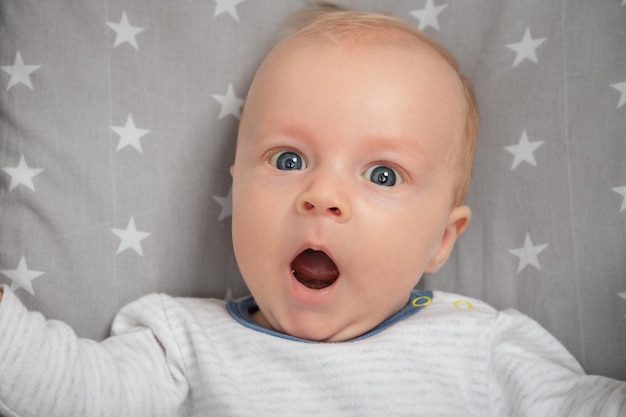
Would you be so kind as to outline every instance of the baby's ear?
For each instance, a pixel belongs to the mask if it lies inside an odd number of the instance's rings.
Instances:
[[[471,216],[471,212],[468,206],[458,206],[453,209],[449,216],[447,225],[442,237],[439,247],[428,263],[425,272],[428,273],[435,273],[445,264],[451,253],[457,239],[466,229],[469,223]]]
[[[229,171],[231,176],[233,176],[234,170],[234,165],[233,163],[230,167]]]

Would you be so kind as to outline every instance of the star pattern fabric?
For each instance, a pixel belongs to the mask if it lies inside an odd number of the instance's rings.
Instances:
[[[123,12],[119,23],[106,22],[107,26],[114,30],[116,34],[116,37],[114,43],[114,47],[117,47],[125,43],[127,43],[137,50],[139,50],[139,46],[135,37],[140,33],[144,31],[144,28],[133,26],[130,24],[125,11]]]
[[[438,17],[449,4],[445,3],[440,5],[435,5],[433,0],[427,0],[424,8],[417,10],[411,12],[410,14],[414,17],[419,20],[419,29],[423,30],[429,27],[431,27],[437,30],[440,30],[439,22]]]
[[[41,271],[29,270],[24,256],[22,256],[16,269],[12,270],[0,270],[0,272],[12,280],[10,288],[15,291],[20,288],[22,288],[34,296],[35,292],[32,285],[32,281],[45,273]]]
[[[139,255],[143,256],[143,252],[141,242],[151,234],[146,232],[138,231],[133,217],[131,217],[126,229],[110,229],[116,236],[120,238],[120,242],[116,254],[120,254],[128,249],[132,249]]]
[[[34,88],[30,76],[32,73],[41,67],[40,65],[26,65],[23,60],[20,52],[18,50],[14,64],[1,67],[4,72],[11,76],[6,89],[9,90],[13,87],[19,84],[23,84],[32,90]]]
[[[5,92],[0,102],[0,284],[9,284],[36,309],[40,306],[53,315],[67,317],[80,335],[100,339],[108,333],[112,311],[148,292],[238,298],[248,293],[237,269],[231,243],[232,191],[228,169],[232,163],[238,122],[243,112],[246,85],[284,18],[307,1],[188,0],[175,6],[163,0],[102,4],[89,0],[83,8],[69,2],[8,1],[21,4],[0,25],[0,89]],[[340,3],[351,8],[390,11],[452,50],[477,91],[482,120],[469,200],[473,219],[447,264],[434,277],[426,276],[419,283],[425,289],[444,289],[479,298],[503,308],[521,309],[555,332],[590,372],[626,378],[626,340],[614,338],[626,331],[626,263],[623,258],[626,229],[626,166],[624,162],[626,122],[626,63],[624,59],[626,0],[592,2],[580,9],[567,2],[488,0],[479,3],[426,0],[381,3],[358,0]],[[74,300],[77,287],[94,306],[88,316]],[[36,291],[38,283],[49,285],[46,297]],[[618,294],[611,302],[606,302],[606,294]],[[547,303],[555,308],[533,309]]]
[[[27,164],[24,155],[21,155],[19,163],[16,167],[4,167],[3,171],[11,177],[11,183],[10,181],[9,191],[13,191],[17,186],[22,185],[31,190],[31,191],[35,191],[33,180],[34,177],[45,170],[38,168],[30,168]]]
[[[213,196],[213,198],[221,207],[221,211],[218,217],[218,221],[221,221],[231,216],[232,216],[232,186],[229,190],[228,194],[224,197],[217,196]]]
[[[237,10],[237,6],[247,0],[213,0],[216,4],[215,10],[214,12],[214,16],[218,16],[224,13],[228,13],[233,18],[238,21],[240,20]]]
[[[541,38],[533,39],[529,28],[527,27],[521,41],[520,42],[507,44],[507,47],[515,52],[515,58],[513,64],[513,68],[517,67],[522,61],[529,60],[535,63],[538,63],[538,58],[536,53],[536,49],[545,42],[547,38]]]
[[[534,245],[528,232],[525,237],[524,243],[522,247],[515,249],[511,249],[510,252],[511,253],[519,258],[519,262],[517,270],[517,273],[519,273],[523,270],[529,265],[534,267],[539,270],[542,270],[539,261],[538,256],[542,251],[548,247],[548,244]]]
[[[620,187],[616,187],[612,188],[612,190],[621,195],[624,199],[622,202],[620,210],[620,212],[622,212],[626,210],[626,186],[622,186]]]
[[[533,166],[537,166],[537,164],[534,155],[534,151],[538,149],[544,142],[542,141],[536,141],[530,142],[526,133],[524,130],[518,144],[516,145],[506,146],[505,149],[509,152],[514,155],[514,159],[511,168],[513,170],[518,167],[519,163],[526,162]]]
[[[623,106],[626,102],[626,82],[622,82],[613,84],[612,85],[613,88],[620,92],[620,97],[617,106],[618,109]]]
[[[221,104],[221,109],[219,114],[219,118],[221,119],[229,115],[231,115],[238,119],[240,118],[241,114],[241,109],[244,103],[244,100],[236,97],[232,84],[229,83],[226,94],[224,95],[213,94],[212,96],[215,100]]]
[[[150,130],[136,127],[133,117],[129,114],[126,122],[124,126],[109,126],[115,133],[119,135],[119,142],[116,150],[119,151],[128,146],[132,146],[141,153],[143,153],[140,141],[142,137],[150,133]]]

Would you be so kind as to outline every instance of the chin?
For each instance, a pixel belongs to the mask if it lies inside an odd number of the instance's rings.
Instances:
[[[292,322],[286,333],[292,336],[302,339],[318,342],[343,342],[355,338],[368,331],[360,331],[354,326],[347,326],[336,328],[326,325],[319,325],[327,323],[327,320],[317,317],[297,321],[297,323]]]
[[[306,316],[311,314],[295,313],[297,314],[292,315],[288,323],[284,323],[284,326],[281,326],[282,332],[288,335],[302,339],[319,342],[336,341],[332,340],[337,333],[333,329],[326,325],[323,325],[328,321],[313,314],[314,317],[301,317],[304,315]]]

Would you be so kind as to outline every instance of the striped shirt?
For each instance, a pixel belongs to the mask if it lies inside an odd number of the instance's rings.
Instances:
[[[626,383],[598,376],[587,376],[567,350],[537,323],[515,311],[498,312],[481,301],[442,292],[416,294],[411,301],[418,310],[391,321],[384,328],[356,340],[339,343],[307,343],[256,329],[238,303],[228,306],[225,302],[211,299],[174,298],[166,295],[149,295],[124,307],[113,322],[111,337],[101,343],[77,338],[69,326],[57,321],[46,321],[40,313],[28,312],[6,286],[0,306],[0,416],[82,416],[370,416],[581,416],[626,416]]]

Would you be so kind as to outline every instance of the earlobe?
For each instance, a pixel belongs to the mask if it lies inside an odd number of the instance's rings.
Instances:
[[[231,176],[235,175],[234,174],[234,165],[233,163],[230,167],[229,171]]]
[[[428,263],[425,272],[428,273],[435,273],[443,266],[449,257],[453,249],[457,239],[466,229],[469,223],[471,216],[471,212],[468,206],[457,206],[452,211],[449,216],[447,225],[442,237],[439,247]]]

